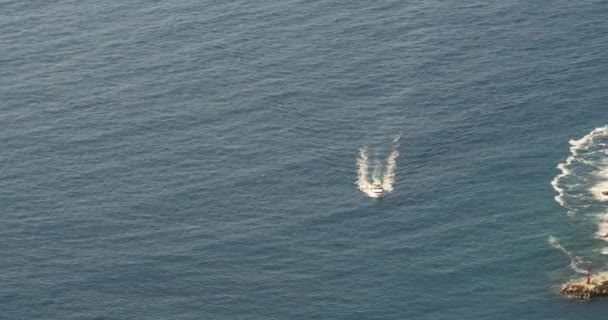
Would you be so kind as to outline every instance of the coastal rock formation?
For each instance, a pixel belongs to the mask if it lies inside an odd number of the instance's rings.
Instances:
[[[608,274],[604,273],[591,277],[590,282],[591,283],[587,283],[587,279],[582,280],[568,283],[561,287],[561,293],[570,297],[584,299],[590,299],[596,297],[608,297]]]

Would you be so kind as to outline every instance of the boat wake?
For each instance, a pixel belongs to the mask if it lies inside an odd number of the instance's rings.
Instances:
[[[369,151],[367,146],[362,146],[359,151],[359,157],[357,160],[357,184],[359,189],[368,196],[374,198],[378,198],[385,194],[393,191],[395,181],[397,162],[399,155],[398,149],[399,145],[399,136],[393,140],[393,147],[384,163],[378,159],[374,160],[374,166],[371,176],[370,173],[370,166]]]

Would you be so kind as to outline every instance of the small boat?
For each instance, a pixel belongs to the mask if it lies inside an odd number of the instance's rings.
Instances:
[[[379,182],[374,182],[372,185],[371,191],[379,197],[384,193],[384,190],[381,183]]]

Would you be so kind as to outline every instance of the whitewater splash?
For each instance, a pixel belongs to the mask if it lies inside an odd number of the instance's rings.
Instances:
[[[580,257],[576,256],[566,249],[559,243],[559,239],[555,237],[551,236],[549,236],[548,241],[549,244],[553,247],[561,251],[567,255],[571,261],[570,266],[575,272],[579,273],[586,274],[587,271],[579,266],[584,263],[583,261]]]
[[[582,138],[570,140],[570,154],[566,160],[557,167],[561,172],[550,182],[556,192],[555,200],[558,204],[567,209],[567,215],[572,216],[577,215],[586,220],[592,219],[597,226],[594,236],[598,240],[608,241],[608,212],[605,207],[608,200],[608,126],[594,129]],[[557,238],[549,237],[549,244],[563,252],[571,259],[571,268],[577,272],[582,273],[586,272],[579,266],[583,261],[564,248],[559,242]],[[596,250],[602,254],[608,254],[608,248]]]
[[[556,202],[568,210],[568,215],[574,215],[579,209],[588,207],[590,200],[608,201],[608,196],[602,193],[608,190],[608,126],[595,129],[583,137],[577,140],[570,140],[570,155],[565,162],[561,163],[556,167],[561,171],[552,181],[551,184],[557,193],[555,197]]]
[[[372,174],[370,175],[369,170],[370,166],[369,155],[367,146],[362,146],[359,151],[359,157],[357,161],[357,183],[359,190],[360,190],[370,197],[377,198],[381,195],[373,191],[373,184],[380,184],[385,192],[392,192],[395,181],[397,163],[397,159],[399,156],[398,148],[399,136],[393,140],[393,149],[388,156],[384,164],[378,160],[374,161],[374,166]]]

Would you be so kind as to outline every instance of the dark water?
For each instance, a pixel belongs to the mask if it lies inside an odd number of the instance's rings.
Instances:
[[[569,143],[608,123],[608,69],[608,3],[603,1],[306,1],[246,0],[224,1],[148,1],[0,0],[0,294],[0,315],[8,319],[605,319],[606,301],[580,303],[563,299],[556,290],[576,274],[569,268],[570,258],[546,242],[551,234],[565,247],[600,271],[608,261],[599,252],[605,243],[593,237],[596,227],[592,213],[567,216],[550,183],[569,154]],[[356,162],[360,146],[367,145],[373,159],[385,157],[395,136],[401,136],[395,190],[380,200],[370,199],[356,189]]]

